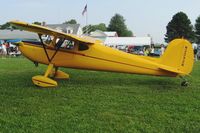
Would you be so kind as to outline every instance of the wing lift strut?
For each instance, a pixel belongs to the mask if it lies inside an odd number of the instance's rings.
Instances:
[[[42,36],[41,34],[38,34],[44,50],[46,56],[48,60],[49,64],[45,73],[44,76],[40,75],[32,77],[32,80],[35,85],[42,87],[53,87],[57,86],[57,82],[54,80],[48,77],[51,77],[59,79],[69,79],[69,75],[57,69],[59,68],[53,65],[55,64],[52,64],[52,61],[55,57],[59,50],[65,39],[64,38],[60,38],[58,42],[56,42],[57,38],[54,38],[53,42],[51,43],[55,43],[53,45],[55,49],[55,51],[51,57],[49,55],[47,51],[47,49],[44,43],[43,42],[41,35]]]
[[[44,44],[41,36],[43,35],[39,34],[38,33],[39,37],[39,38],[42,44],[44,50],[47,58],[50,64],[51,62],[54,58],[59,50],[64,41],[64,39],[62,38],[56,43],[56,40],[55,43],[57,44],[53,45],[55,46],[55,51],[53,55],[52,56],[52,57],[49,56],[47,52],[47,50],[45,44]]]

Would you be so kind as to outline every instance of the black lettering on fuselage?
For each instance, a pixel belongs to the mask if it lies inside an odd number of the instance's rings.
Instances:
[[[182,66],[186,65],[185,64],[185,62],[187,51],[188,47],[186,46],[185,45],[184,50],[183,59],[181,65]]]

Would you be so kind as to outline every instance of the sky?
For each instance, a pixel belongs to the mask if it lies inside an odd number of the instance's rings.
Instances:
[[[181,11],[187,14],[193,25],[200,14],[200,0],[144,0],[101,0],[97,1],[93,0],[1,0],[0,17],[0,24],[3,24],[11,20],[18,20],[25,21],[31,23],[35,21],[39,21],[40,22],[44,21],[49,24],[59,24],[71,19],[76,19],[78,23],[82,24],[82,27],[86,25],[85,16],[82,16],[82,11],[87,3],[88,24],[94,24],[105,23],[107,26],[109,23],[111,18],[117,13],[122,15],[126,21],[125,22],[129,30],[133,32],[135,36],[141,37],[142,36],[146,36],[149,34],[152,36],[154,43],[163,43],[166,31],[166,27],[169,22],[176,13]]]

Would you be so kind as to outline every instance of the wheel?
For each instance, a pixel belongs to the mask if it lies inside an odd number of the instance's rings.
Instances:
[[[187,81],[183,81],[181,84],[181,86],[183,86],[187,87],[189,83]]]

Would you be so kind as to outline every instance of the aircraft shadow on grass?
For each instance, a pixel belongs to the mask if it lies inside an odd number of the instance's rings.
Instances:
[[[180,87],[179,82],[179,80],[173,80],[169,78],[165,77],[153,77],[149,78],[149,76],[144,76],[127,74],[115,73],[103,72],[101,73],[93,71],[89,71],[85,72],[86,71],[82,71],[79,73],[81,74],[72,72],[71,74],[71,78],[67,80],[59,80],[62,85],[62,88],[75,87],[86,86],[84,87],[90,86],[93,88],[103,87],[107,87],[109,90],[109,87],[115,87],[119,88],[121,87],[122,89],[128,87],[128,88],[133,87],[133,88],[137,87],[138,89],[143,88],[156,89],[173,89],[178,88]],[[40,73],[40,72],[32,70],[32,72],[30,73],[22,72],[24,73],[16,73],[11,76],[7,75],[10,77],[10,81],[14,81],[13,82],[8,84],[10,84],[10,86],[17,86],[20,88],[34,88],[38,89],[40,87],[36,86],[31,86],[32,82],[28,79],[32,78],[30,77],[36,73]],[[57,87],[54,89],[58,89],[61,87]],[[70,72],[70,69],[66,71]],[[49,87],[50,90],[53,87]]]

